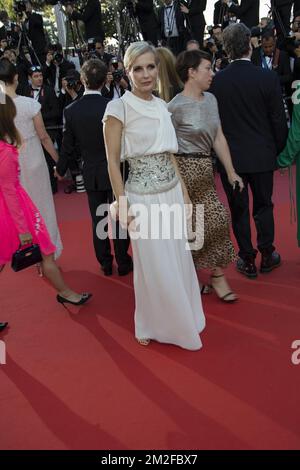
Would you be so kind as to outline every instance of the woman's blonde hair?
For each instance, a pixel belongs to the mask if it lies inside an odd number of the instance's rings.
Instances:
[[[175,57],[171,51],[167,48],[163,47],[158,47],[156,50],[159,60],[159,68],[158,89],[158,93],[160,98],[168,102],[174,97],[176,93],[183,89],[183,85],[176,71],[175,66],[176,61]]]
[[[125,69],[129,71],[138,57],[146,53],[153,53],[153,54],[155,58],[155,62],[158,66],[159,61],[157,53],[155,47],[144,41],[138,41],[140,42],[135,42],[130,45],[126,51],[124,58],[124,63]]]

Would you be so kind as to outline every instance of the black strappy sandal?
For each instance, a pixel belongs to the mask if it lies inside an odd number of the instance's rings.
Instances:
[[[212,287],[215,291],[217,295],[220,300],[226,303],[232,303],[236,301],[238,299],[235,293],[231,291],[222,296],[220,295],[219,294],[216,288],[213,283],[213,279],[216,278],[224,277],[224,274],[219,274],[221,275],[211,275],[212,283]],[[232,295],[236,297],[233,299],[228,299],[229,296],[233,296]]]

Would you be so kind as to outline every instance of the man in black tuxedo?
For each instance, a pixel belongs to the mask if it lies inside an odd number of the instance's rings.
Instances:
[[[268,30],[263,34],[262,39],[262,43],[260,47],[256,48],[253,52],[251,60],[254,65],[259,66],[266,69],[272,70],[277,73],[284,93],[288,93],[289,92],[292,80],[292,73],[290,63],[290,59],[287,52],[279,50],[276,46],[276,39],[274,36],[273,31]]]
[[[99,206],[112,202],[113,196],[108,172],[103,133],[102,119],[108,102],[106,98],[102,97],[100,91],[106,79],[107,69],[104,63],[97,59],[92,59],[85,62],[81,70],[81,78],[85,87],[85,92],[82,98],[66,108],[64,114],[65,121],[61,156],[57,164],[56,173],[62,177],[65,173],[68,163],[68,159],[73,158],[76,142],[79,145],[83,162],[83,178],[88,197],[89,205],[93,226],[93,237],[95,253],[105,275],[112,275],[112,258],[110,242],[108,236],[103,240],[97,236],[97,226],[107,215],[106,211],[101,215],[96,215]],[[129,237],[125,239],[114,239],[114,246],[119,275],[127,275],[132,269],[132,261],[127,252],[129,245]],[[104,228],[107,233],[107,222]]]
[[[179,0],[164,0],[164,6],[160,7],[158,11],[158,18],[160,30],[160,33],[163,45],[168,47],[171,49],[175,56],[185,49],[185,45],[187,38],[187,31],[185,27],[184,20],[184,16],[180,8]]]
[[[144,40],[152,43],[156,48],[158,44],[159,34],[159,27],[158,20],[156,14],[154,10],[153,0],[137,0],[135,8],[135,12],[137,16],[143,37]]]
[[[188,0],[186,4],[182,3],[180,4],[181,12],[185,15],[187,26],[190,31],[191,38],[197,40],[199,43],[201,49],[203,46],[204,33],[206,24],[204,16],[204,12],[206,8],[207,0]]]
[[[26,0],[26,12],[25,29],[30,40],[35,53],[31,52],[32,64],[38,65],[37,59],[35,55],[36,54],[41,64],[45,64],[45,57],[46,39],[44,31],[43,21],[43,17],[41,15],[32,12],[32,5],[30,0]]]
[[[251,54],[250,31],[244,24],[234,24],[225,29],[223,36],[225,50],[232,61],[230,65],[216,75],[213,82],[211,90],[216,97],[218,101],[222,127],[230,149],[234,167],[238,173],[243,179],[245,188],[242,192],[234,191],[227,179],[224,169],[220,167],[222,183],[227,196],[231,211],[233,228],[239,247],[239,259],[237,263],[238,271],[251,278],[258,276],[255,264],[255,259],[257,252],[252,246],[250,224],[248,186],[250,186],[253,198],[253,216],[257,232],[257,246],[262,256],[260,272],[268,272],[280,265],[280,256],[274,249],[274,225],[272,195],[273,189],[273,173],[276,168],[276,156],[281,152],[285,145],[287,136],[287,126],[278,76],[274,72],[254,66],[251,62]]]
[[[82,11],[81,12],[74,10],[73,6],[69,4],[66,7],[66,11],[69,15],[70,19],[75,20],[80,20],[84,22],[85,28],[85,39],[88,40],[96,37],[101,38],[102,42],[104,39],[104,33],[102,24],[102,20],[101,5],[99,0],[87,0]]]
[[[259,0],[241,0],[241,4],[237,5],[231,0],[222,0],[224,4],[227,4],[229,12],[234,13],[237,17],[243,23],[249,28],[256,26],[258,26],[259,22]]]

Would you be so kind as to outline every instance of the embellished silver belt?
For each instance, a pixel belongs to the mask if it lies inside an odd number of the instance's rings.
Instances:
[[[170,153],[163,153],[159,154],[155,154],[138,157],[126,157],[129,164],[129,175],[125,187],[127,191],[140,194],[152,194],[164,192],[169,190],[176,186],[179,181],[172,161]]]

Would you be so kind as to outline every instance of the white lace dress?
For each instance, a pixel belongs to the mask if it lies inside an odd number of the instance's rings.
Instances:
[[[39,210],[44,220],[52,242],[56,247],[55,257],[58,258],[62,250],[62,244],[58,226],[48,170],[45,159],[41,143],[38,137],[34,126],[33,119],[39,112],[41,108],[41,104],[31,98],[21,96],[17,96],[14,100],[17,110],[17,114],[15,120],[15,124],[21,135],[24,142],[20,150],[20,154],[19,161],[21,173],[20,175],[21,183]]]

